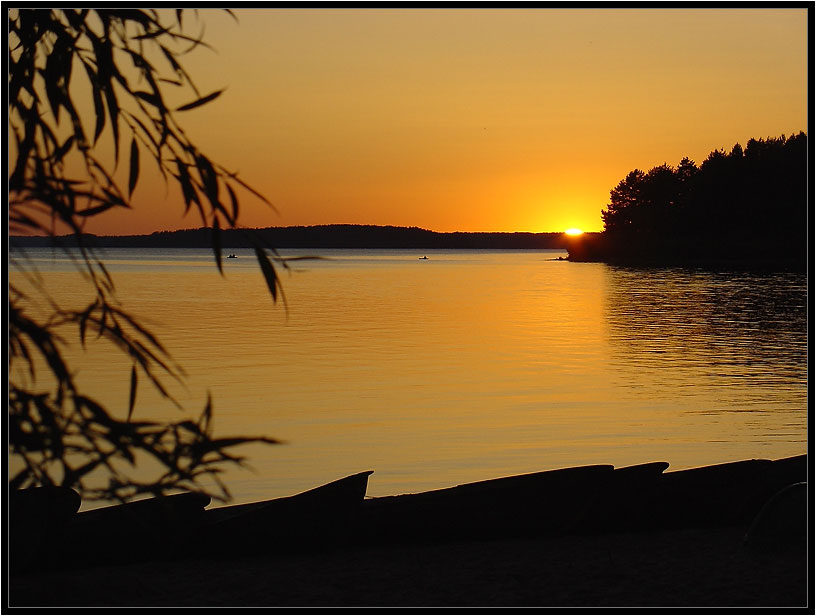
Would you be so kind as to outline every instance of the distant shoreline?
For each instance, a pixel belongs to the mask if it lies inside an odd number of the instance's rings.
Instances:
[[[220,231],[220,250],[251,249],[258,246],[270,249],[287,249],[474,250],[565,250],[569,254],[564,260],[575,262],[599,262],[614,265],[637,267],[698,267],[708,269],[762,269],[806,271],[806,260],[796,251],[783,252],[763,245],[761,241],[745,241],[750,250],[728,252],[694,245],[684,246],[679,238],[669,247],[665,242],[657,249],[610,241],[603,232],[586,232],[579,236],[571,236],[561,232],[437,232],[415,227],[335,224],[329,225],[277,227],[249,229],[228,229]],[[163,231],[138,235],[105,235],[85,234],[81,236],[83,245],[95,248],[213,248],[213,229],[206,227],[194,229]],[[56,236],[9,236],[10,248],[73,247],[78,245],[76,236],[67,234]]]
[[[257,229],[228,229],[220,231],[220,244],[223,249],[252,248],[258,244],[270,248],[395,249],[567,249],[573,239],[561,232],[437,232],[415,227],[360,225],[320,225],[310,226],[272,227]],[[147,247],[152,248],[210,248],[214,245],[212,228],[204,228],[155,232],[151,234],[114,236],[82,234],[84,244],[92,247],[125,248]],[[11,247],[77,246],[74,235],[57,236],[10,236]],[[599,233],[586,233],[593,236]]]

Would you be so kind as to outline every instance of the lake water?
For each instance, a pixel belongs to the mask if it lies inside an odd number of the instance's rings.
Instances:
[[[219,276],[208,250],[107,250],[105,255],[124,307],[144,319],[188,374],[185,387],[168,383],[187,411],[181,414],[141,382],[135,418],[148,419],[197,416],[212,393],[217,435],[264,435],[286,440],[286,445],[245,447],[252,470],[230,470],[224,478],[238,503],[295,493],[357,471],[373,469],[368,494],[374,496],[424,490],[506,475],[593,463],[624,465],[664,459],[675,469],[749,458],[776,458],[804,453],[807,445],[807,284],[805,274],[724,272],[678,269],[637,269],[557,260],[564,251],[413,251],[289,250],[284,255],[319,255],[325,259],[293,262],[294,270],[282,277],[289,311],[272,303],[252,252],[238,250]],[[96,398],[125,415],[127,407],[130,363],[118,353],[95,348],[69,351],[79,368],[78,381]],[[88,299],[86,289],[64,258],[49,249],[28,251],[59,299],[78,306]]]

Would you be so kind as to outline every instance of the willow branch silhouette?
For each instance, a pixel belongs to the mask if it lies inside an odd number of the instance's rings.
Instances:
[[[76,489],[84,499],[129,500],[143,494],[159,495],[178,490],[201,492],[225,501],[230,493],[219,477],[228,465],[244,465],[245,458],[230,452],[236,446],[254,442],[276,443],[267,437],[215,438],[212,429],[213,404],[209,398],[198,419],[165,423],[137,420],[136,391],[145,380],[172,404],[179,406],[167,389],[166,379],[181,381],[185,374],[158,339],[119,303],[114,282],[98,250],[85,241],[83,231],[88,222],[118,208],[130,208],[143,173],[145,159],[152,160],[166,185],[174,185],[181,191],[185,213],[194,208],[209,231],[216,268],[222,272],[221,231],[238,227],[241,192],[272,204],[231,170],[207,157],[185,133],[177,118],[189,111],[215,102],[224,90],[201,93],[183,65],[181,56],[198,47],[207,47],[200,32],[191,36],[184,31],[185,11],[178,9],[170,20],[153,10],[121,9],[13,9],[9,11],[9,232],[24,235],[45,235],[73,261],[89,284],[90,301],[82,309],[70,309],[57,302],[21,247],[9,247],[12,266],[40,297],[34,298],[18,284],[9,285],[9,445],[13,470],[9,487],[64,486]],[[131,359],[127,416],[121,419],[78,387],[64,350],[71,340],[84,346],[100,338]],[[276,265],[286,267],[286,263],[259,239],[248,235],[273,301],[282,296]],[[137,481],[133,471],[143,455],[160,464],[157,478]],[[187,94],[189,102],[171,109],[167,88]],[[94,107],[85,110],[75,97],[77,92],[87,92]],[[119,163],[126,159],[126,187],[121,185]],[[201,481],[213,480],[219,489],[212,493]],[[68,228],[70,241],[57,235],[57,228]],[[38,298],[47,310],[33,310]]]

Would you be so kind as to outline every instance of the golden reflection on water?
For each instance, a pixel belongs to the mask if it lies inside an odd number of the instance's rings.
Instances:
[[[782,457],[806,450],[806,322],[804,277],[728,275],[676,270],[636,270],[556,261],[559,252],[434,252],[423,262],[412,252],[366,252],[324,251],[332,260],[307,262],[283,280],[290,312],[273,305],[254,261],[243,253],[225,264],[226,276],[220,278],[205,251],[175,252],[165,259],[141,259],[132,257],[110,262],[124,306],[147,321],[189,376],[185,386],[170,387],[192,416],[203,408],[208,389],[215,400],[215,424],[218,434],[266,435],[286,440],[285,446],[246,448],[255,471],[231,470],[226,480],[238,502],[294,493],[361,470],[373,469],[368,494],[380,495],[429,489],[510,474],[592,463],[628,464],[664,459],[677,468],[754,457]],[[127,359],[106,349],[71,350],[81,369],[77,380],[101,401],[126,414],[129,384]],[[143,384],[137,400],[136,417],[171,417],[179,413]],[[80,301],[76,276],[57,267],[45,273],[65,301]]]

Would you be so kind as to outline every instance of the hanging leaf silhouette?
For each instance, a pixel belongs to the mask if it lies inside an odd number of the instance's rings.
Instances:
[[[113,92],[112,88],[104,90],[108,108],[108,113],[110,117],[114,141],[114,152],[115,162],[118,163],[119,155],[119,127],[118,123],[119,105]]]
[[[131,371],[130,387],[129,400],[127,420],[130,421],[135,405],[136,394],[138,377],[137,370],[134,364]]]
[[[139,151],[137,142],[135,137],[134,137],[131,144],[130,163],[129,188],[129,197],[131,196],[138,180],[139,170]]]
[[[52,157],[55,162],[61,162],[65,155],[71,148],[75,140],[75,136],[71,135],[54,153]]]
[[[217,216],[213,218],[212,235],[212,242],[214,255],[219,272],[223,275],[222,258],[221,236],[219,220],[218,220]]]
[[[176,111],[184,111],[192,109],[205,104],[213,100],[219,96],[224,90],[222,89],[184,105],[176,109]]]
[[[256,256],[267,285],[274,301],[277,302],[277,275],[273,266],[263,249],[256,247],[255,250]]]
[[[177,159],[176,161],[178,172],[177,178],[181,186],[183,195],[185,202],[185,215],[191,206],[194,201],[200,208],[200,203],[196,192],[192,184],[186,167],[183,162]]]
[[[236,224],[239,216],[239,202],[231,186],[227,183],[225,183],[231,201],[232,209],[232,216],[231,220],[232,224]]]

